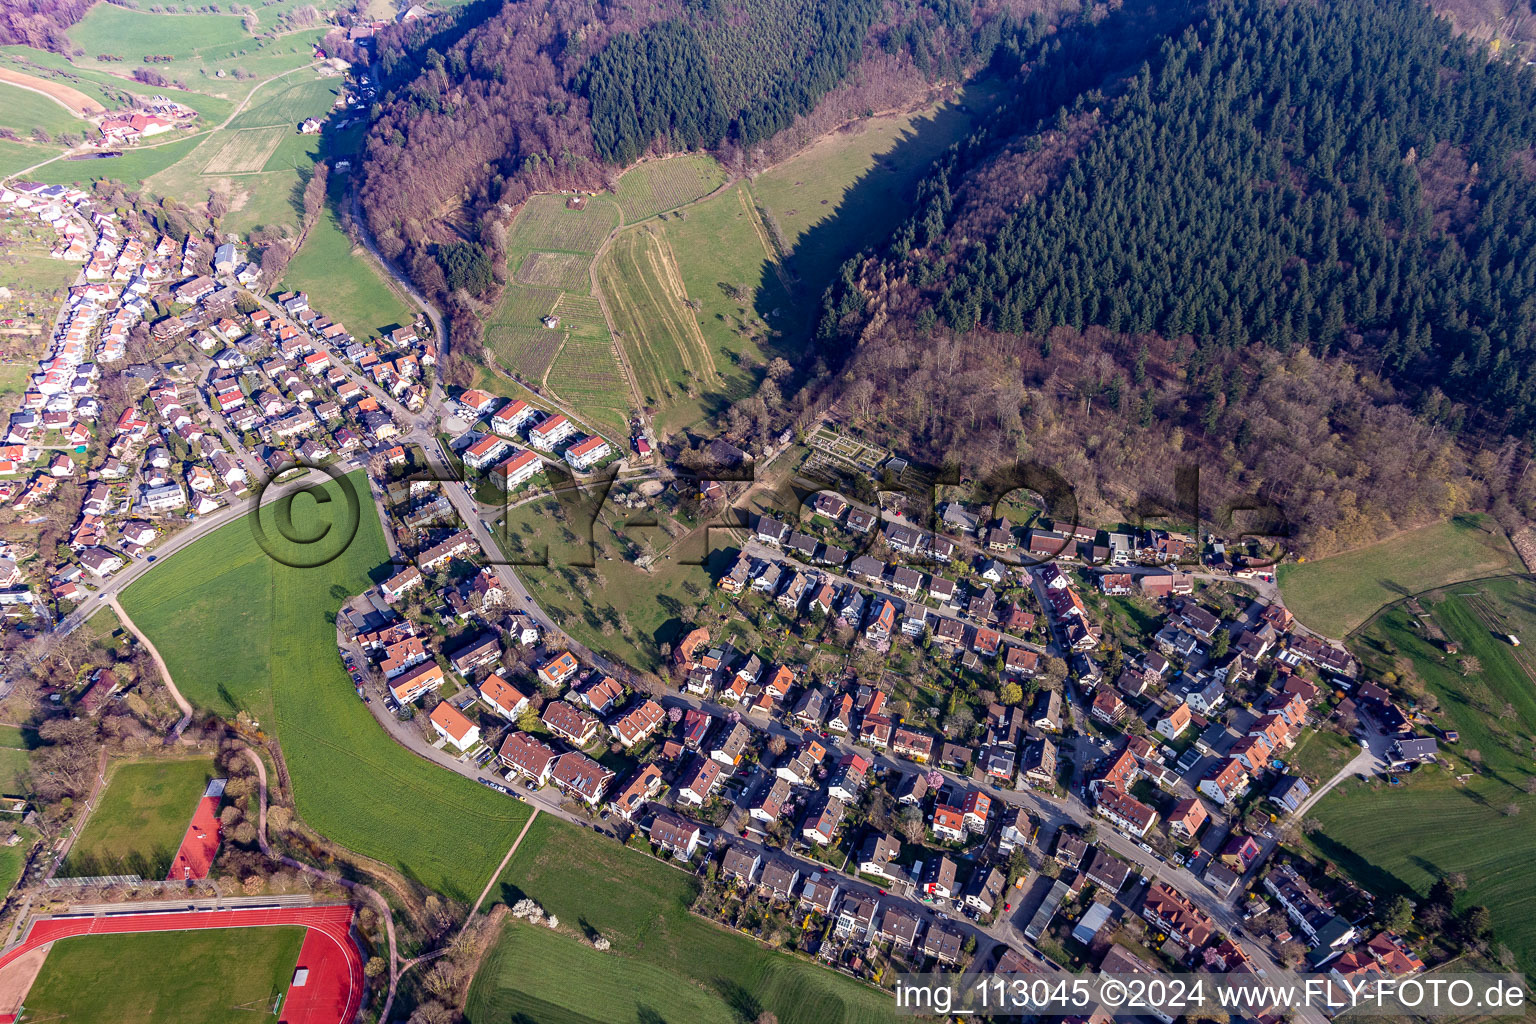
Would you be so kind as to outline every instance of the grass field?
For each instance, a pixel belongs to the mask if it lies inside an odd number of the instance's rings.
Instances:
[[[270,1015],[275,1001],[287,991],[304,937],[303,927],[275,927],[83,936],[62,939],[53,945],[26,1000],[28,1020],[112,1021],[119,1024],[239,1024]]]
[[[122,595],[125,610],[157,645],[187,699],[225,715],[247,708],[279,738],[293,782],[298,812],[311,827],[346,847],[388,863],[432,888],[464,901],[477,895],[526,819],[526,806],[415,757],[389,739],[353,690],[339,660],[332,617],[344,598],[388,574],[387,552],[377,517],[365,504],[356,533],[337,557],[316,569],[292,569],[269,558],[257,542],[247,519],[235,521],[160,563]],[[293,516],[298,533],[317,530],[325,515],[312,499],[295,500]],[[360,473],[348,478],[366,503],[369,490]],[[222,639],[216,646],[205,641],[212,634]],[[268,505],[263,521],[275,515]]]
[[[60,873],[66,876],[136,873],[147,879],[164,878],[213,770],[208,758],[174,759],[123,763],[113,770],[94,810],[90,814]]]
[[[782,231],[790,252],[790,270],[817,296],[843,261],[863,247],[888,236],[909,215],[912,192],[934,159],[969,132],[979,111],[989,106],[996,86],[986,81],[968,86],[957,101],[911,113],[865,119],[817,141],[802,152],[756,177],[750,189]]]
[[[1308,731],[1285,759],[1289,769],[1306,777],[1315,785],[1332,777],[1361,751],[1355,740],[1330,731],[1318,729]]]
[[[677,975],[662,967],[596,951],[573,937],[512,921],[477,973],[466,1013],[468,1024],[492,1024],[512,1020],[538,1024],[607,1024],[618,1021],[686,1021],[695,1024],[739,1024],[740,1019],[720,994],[679,982]],[[580,988],[574,991],[569,979],[580,977]]]
[[[1443,874],[1463,871],[1470,882],[1464,902],[1486,904],[1491,911],[1496,939],[1513,949],[1524,971],[1536,970],[1536,888],[1530,885],[1528,852],[1536,843],[1536,798],[1525,790],[1536,771],[1529,756],[1536,733],[1536,662],[1526,647],[1514,648],[1501,638],[1506,631],[1536,636],[1536,585],[1525,578],[1512,578],[1451,586],[1419,599],[1436,623],[1460,648],[1458,656],[1447,655],[1419,629],[1404,603],[1391,606],[1353,637],[1352,647],[1372,677],[1394,670],[1437,696],[1449,727],[1459,731],[1459,741],[1441,748],[1462,772],[1475,751],[1484,768],[1463,786],[1440,768],[1420,768],[1400,787],[1349,781],[1334,790],[1309,812],[1323,827],[1309,837],[1319,851],[1379,893],[1410,889],[1421,895]],[[1479,666],[1464,675],[1461,658],[1476,658]]]
[[[616,333],[647,405],[665,409],[707,390],[718,390],[722,382],[694,311],[689,308],[676,262],[665,236],[644,225],[621,233],[603,254],[597,265],[597,283],[609,304]]]
[[[29,792],[28,774],[28,752],[23,746],[0,746],[0,795],[23,795]]]
[[[1498,525],[1488,516],[1468,515],[1407,532],[1367,547],[1314,561],[1279,566],[1278,579],[1285,604],[1304,625],[1328,636],[1341,637],[1360,625],[1385,604],[1404,596],[1457,581],[1522,570],[1519,560]]]
[[[379,275],[361,247],[354,247],[337,218],[334,207],[341,199],[341,184],[333,179],[331,201],[289,266],[281,288],[310,292],[318,309],[347,327],[354,336],[361,338],[412,322],[414,312]]]
[[[245,31],[241,17],[233,14],[177,14],[136,11],[109,4],[98,4],[67,32],[73,44],[85,53],[76,59],[83,65],[92,66],[98,53],[123,58],[110,64],[118,70],[140,64],[145,56],[167,57],[171,60],[152,65],[169,78],[186,80],[189,86],[216,96],[236,97],[250,86],[233,74],[237,69],[260,79],[310,62],[314,45],[324,34],[321,28],[269,38],[256,38]],[[220,80],[214,74],[222,69],[229,76]]]
[[[0,846],[0,901],[5,898],[20,880],[26,865],[27,857],[37,837],[37,833],[30,827],[18,824],[17,829],[21,839],[15,846]]]
[[[54,88],[70,90],[107,109],[115,109],[131,103],[137,98],[167,93],[167,89],[136,82],[125,74],[116,74],[106,69],[113,65],[82,61],[72,62],[61,55],[21,46],[0,46],[0,69],[42,79]],[[173,95],[178,101],[200,112],[204,126],[216,124],[228,115],[234,106],[230,96],[197,91],[174,90]],[[185,83],[195,88],[206,88],[215,80],[199,79]],[[218,81],[218,89],[228,89],[234,80]],[[250,82],[240,84],[240,94],[250,88]]]
[[[149,146],[141,146],[127,150],[120,156],[97,159],[73,160],[58,160],[30,173],[29,178],[49,184],[87,183],[98,180],[115,180],[130,188],[142,186],[146,180],[172,166],[190,154],[201,141],[197,138],[187,138]]]
[[[679,207],[706,195],[727,180],[724,168],[711,156],[690,154],[648,161],[635,166],[620,177],[614,197],[626,223],[633,223]]]
[[[510,903],[526,894],[567,925],[609,938],[613,948],[607,953],[592,952],[572,937],[540,933],[512,921],[471,988],[466,1014],[473,1024],[524,1019],[541,1024],[583,1024],[587,1021],[751,1021],[767,1010],[785,1024],[871,1024],[895,1019],[890,997],[798,958],[768,950],[747,937],[721,929],[687,912],[697,882],[685,873],[567,823],[545,816],[536,821],[501,878],[502,899]]]
[[[714,198],[689,208],[681,219],[673,218],[665,223],[664,238],[685,295],[700,305],[693,316],[719,377],[712,387],[697,387],[693,396],[682,396],[657,417],[660,431],[683,428],[719,412],[729,402],[749,395],[757,380],[742,364],[743,357],[761,364],[778,355],[793,356],[801,339],[798,329],[808,323],[811,300],[800,310],[776,264],[772,245],[746,186],[739,183]]]
[[[154,191],[194,206],[206,200],[211,190],[225,194],[229,210],[220,224],[224,230],[245,233],[258,226],[284,227],[297,234],[300,224],[302,191],[313,166],[325,148],[336,144],[336,136],[299,135],[295,125],[307,115],[322,116],[331,109],[340,88],[337,79],[320,79],[310,70],[298,70],[283,78],[256,87],[246,108],[226,127],[204,136],[190,156],[156,173],[146,184]]]
[[[83,134],[91,128],[88,123],[48,97],[10,83],[0,82],[0,127],[10,128],[24,139],[31,137],[34,129],[41,128],[52,138],[62,133]]]
[[[595,553],[583,537],[567,544],[564,538],[564,524],[554,515],[554,498],[513,508],[508,514],[504,537],[516,538],[518,543],[505,553],[520,560],[547,561],[547,565],[519,566],[518,573],[538,601],[562,627],[591,649],[643,671],[658,672],[663,668],[660,645],[674,641],[702,598],[709,594],[711,582],[727,556],[723,549],[710,552],[708,567],[681,563],[681,549],[659,558],[648,572],[616,554],[625,546],[602,517],[591,526]],[[600,577],[592,582],[590,598],[573,581],[569,566],[592,560]],[[622,622],[630,624],[632,634],[611,628]],[[662,535],[657,540],[658,549],[668,543]]]

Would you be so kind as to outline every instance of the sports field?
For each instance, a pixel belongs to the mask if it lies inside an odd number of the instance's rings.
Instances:
[[[1461,785],[1445,770],[1432,766],[1414,771],[1403,786],[1348,781],[1330,793],[1309,812],[1323,827],[1311,837],[1318,850],[1379,893],[1408,888],[1421,895],[1443,874],[1462,871],[1470,882],[1464,904],[1482,903],[1491,910],[1496,940],[1511,947],[1524,971],[1536,970],[1536,888],[1529,883],[1529,851],[1536,846],[1536,798],[1526,788],[1536,773],[1529,754],[1536,739],[1536,661],[1527,645],[1516,649],[1503,638],[1505,633],[1536,637],[1536,585],[1526,578],[1512,578],[1449,586],[1419,601],[1460,652],[1449,656],[1418,627],[1406,604],[1394,604],[1353,637],[1351,645],[1372,679],[1392,670],[1438,697],[1446,727],[1459,731],[1458,743],[1442,743],[1442,752],[1462,774],[1479,761],[1483,770]]]
[[[211,760],[201,758],[139,761],[121,764],[109,772],[108,782],[60,872],[63,877],[131,873],[150,879],[164,878],[213,770]]]
[[[1404,596],[1456,581],[1524,570],[1503,532],[1491,516],[1467,515],[1407,532],[1363,548],[1314,561],[1279,566],[1278,580],[1285,604],[1303,624],[1327,636],[1341,637],[1357,627],[1384,605]]]
[[[243,1024],[269,1016],[276,1001],[287,991],[305,934],[300,926],[78,936],[55,942],[26,1000],[27,1020],[112,1021],[116,1024]]]
[[[685,398],[720,389],[722,382],[695,313],[689,306],[675,259],[665,235],[643,225],[619,234],[597,262],[597,281],[612,314],[616,333],[647,405],[665,410]]]
[[[890,997],[804,960],[766,949],[747,937],[719,928],[687,912],[697,884],[690,875],[548,815],[537,819],[501,878],[501,899],[510,903],[527,894],[566,925],[609,938],[613,948],[604,954],[590,950],[572,936],[544,934],[513,920],[472,986],[465,1014],[473,1024],[525,1018],[543,1024],[584,1024],[588,1021],[754,1021],[766,1010],[784,1024],[868,1024],[895,1020]],[[584,979],[579,987],[569,984],[572,976]]]
[[[227,715],[246,708],[277,734],[292,778],[299,814],[313,828],[346,847],[389,864],[423,884],[461,900],[476,896],[527,817],[525,805],[421,760],[391,741],[356,695],[339,661],[332,616],[344,599],[388,574],[387,553],[377,516],[364,503],[355,535],[336,557],[315,569],[292,569],[271,559],[257,542],[247,517],[224,527],[157,565],[123,594],[124,609],[155,643],[188,700]],[[292,503],[296,535],[318,532],[339,500],[324,506],[302,497]],[[367,482],[359,472],[348,478],[365,503],[368,499]],[[300,550],[275,538],[276,549],[288,556]],[[261,516],[270,529],[275,512],[267,505]],[[348,516],[343,514],[335,536],[344,538]]]
[[[706,155],[689,154],[644,162],[628,170],[620,177],[614,198],[622,213],[626,224],[631,224],[687,204],[711,192],[726,180],[726,171],[714,158]]]

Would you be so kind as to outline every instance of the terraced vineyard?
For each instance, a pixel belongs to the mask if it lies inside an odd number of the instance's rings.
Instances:
[[[545,194],[531,197],[514,220],[508,240],[508,250],[515,263],[530,252],[546,252],[595,253],[605,239],[619,225],[619,211],[612,202],[601,198],[589,199],[581,209],[567,209],[567,197],[559,194]]]
[[[707,195],[726,180],[725,169],[711,157],[703,155],[685,155],[643,163],[626,172],[619,180],[616,200],[626,223],[633,223],[679,207]]]
[[[629,389],[620,368],[607,330],[596,331],[572,329],[547,375],[548,385],[556,395],[599,428],[607,428],[621,438],[626,432],[631,401]]]
[[[645,225],[622,233],[605,252],[597,267],[598,285],[610,303],[616,332],[648,406],[669,407],[675,399],[695,389],[720,387],[720,377],[695,313],[689,306],[680,275],[666,238]]]
[[[590,287],[589,271],[592,257],[574,253],[556,253],[535,251],[529,253],[518,266],[515,275],[517,281],[526,285],[585,291]]]
[[[499,323],[486,325],[485,342],[505,369],[521,379],[532,384],[541,385],[565,337],[561,331]]]

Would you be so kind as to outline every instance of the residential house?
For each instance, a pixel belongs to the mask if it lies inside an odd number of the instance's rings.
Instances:
[[[1155,810],[1118,788],[1106,787],[1100,791],[1097,797],[1096,813],[1121,829],[1137,837],[1144,837],[1158,818]]]
[[[695,757],[690,766],[680,778],[676,801],[686,806],[701,806],[709,800],[724,771],[720,763],[710,758]]]
[[[558,755],[555,750],[531,735],[523,732],[513,732],[502,742],[497,758],[512,772],[540,786],[547,782],[554,761]]]
[[[602,724],[597,718],[582,711],[565,700],[553,700],[545,706],[541,719],[545,727],[552,733],[578,748],[585,747],[597,736]]]
[[[1174,839],[1186,841],[1193,840],[1210,816],[1200,800],[1192,797],[1183,799],[1175,803],[1168,816],[1167,823],[1169,833]]]
[[[614,773],[578,750],[560,755],[551,767],[550,780],[564,792],[593,807],[598,805],[607,789],[615,777]]]
[[[645,764],[609,801],[608,807],[626,821],[633,821],[648,800],[653,799],[661,790],[663,783],[661,769],[654,764]]]
[[[721,876],[738,884],[749,886],[753,884],[762,865],[761,854],[754,849],[734,844],[726,849],[721,862]]]
[[[448,701],[442,701],[434,708],[429,717],[430,722],[438,735],[461,751],[469,750],[479,743],[480,735],[479,727]]]
[[[761,875],[761,885],[777,899],[786,900],[795,897],[802,875],[801,869],[796,862],[781,858],[775,858],[764,863]]]
[[[899,882],[905,877],[905,873],[898,863],[901,853],[901,843],[894,836],[876,831],[866,836],[859,855],[858,868],[860,872],[892,882]]]
[[[659,849],[685,861],[691,859],[700,842],[701,829],[698,824],[668,810],[658,810],[654,816],[649,833],[650,842]]]
[[[1215,931],[1214,923],[1185,896],[1160,880],[1150,886],[1141,911],[1143,918],[1168,934],[1171,939],[1190,950],[1198,949],[1211,939]]]
[[[822,846],[827,846],[832,843],[836,830],[840,826],[846,810],[844,802],[835,796],[829,795],[808,810],[802,828],[802,835],[808,840]]]
[[[1198,790],[1222,807],[1243,794],[1251,781],[1241,762],[1233,758],[1229,758],[1219,764],[1208,777],[1200,782]]]
[[[935,859],[931,857],[923,863],[919,884],[920,891],[928,895],[949,899],[958,892],[957,878],[958,870],[957,864],[946,855],[941,855]]]

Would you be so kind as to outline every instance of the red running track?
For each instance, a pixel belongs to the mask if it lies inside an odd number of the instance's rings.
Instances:
[[[280,1024],[351,1024],[361,1007],[364,981],[362,955],[350,937],[351,907],[343,905],[136,914],[38,919],[31,925],[21,943],[0,956],[0,970],[28,951],[60,939],[79,935],[251,927],[298,926],[308,927],[296,967],[309,969],[305,985],[290,987],[281,1006]]]

